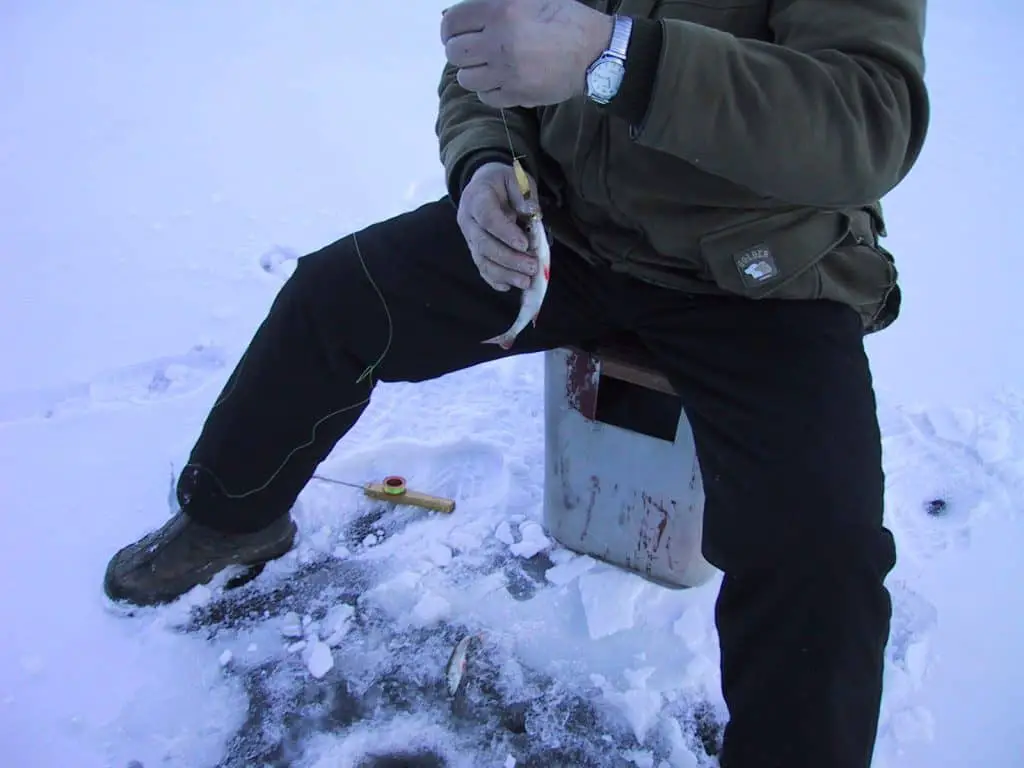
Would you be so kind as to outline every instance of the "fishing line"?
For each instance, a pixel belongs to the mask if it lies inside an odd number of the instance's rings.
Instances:
[[[312,426],[309,439],[291,449],[280,464],[270,475],[264,483],[244,492],[230,492],[218,475],[200,463],[190,462],[184,465],[182,470],[191,469],[204,472],[209,475],[223,495],[229,499],[238,501],[266,490],[286,467],[289,461],[298,453],[314,444],[319,427],[328,420],[343,413],[370,404],[370,394],[364,400],[334,410],[317,420]],[[378,296],[385,313],[388,325],[387,341],[378,359],[367,366],[355,382],[360,383],[367,380],[371,395],[375,384],[372,377],[375,371],[383,361],[390,350],[394,333],[393,319],[382,291],[372,276],[361,250],[355,232],[352,237],[356,253],[365,276]],[[212,406],[210,414],[226,402],[235,391],[243,374],[248,355],[248,348],[240,359],[231,384]],[[515,149],[504,109],[499,109],[510,149],[513,155],[513,163],[521,168]],[[527,183],[525,192],[528,196],[529,188]],[[524,186],[520,178],[520,187]]]
[[[199,463],[191,462],[184,465],[182,471],[189,468],[204,472],[209,475],[225,498],[236,500],[243,499],[266,490],[280,474],[295,455],[315,443],[318,429],[326,421],[345,412],[367,405],[370,401],[369,394],[364,400],[334,410],[317,420],[312,426],[309,439],[293,448],[263,484],[244,492],[230,492],[216,473]],[[367,366],[355,382],[360,383],[367,379],[371,394],[374,387],[373,374],[386,357],[392,344],[394,332],[393,320],[383,293],[371,274],[362,253],[355,233],[351,234],[357,256],[364,273],[380,300],[386,316],[388,327],[387,341],[382,352],[374,362]],[[231,385],[215,403],[211,408],[211,413],[226,402],[235,391],[243,374],[248,354],[247,349],[240,360]],[[335,481],[344,485],[355,485],[339,481]]]

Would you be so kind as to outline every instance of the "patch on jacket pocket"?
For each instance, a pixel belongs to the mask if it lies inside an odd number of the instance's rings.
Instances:
[[[734,255],[734,262],[744,284],[750,287],[756,287],[778,276],[779,270],[770,248],[765,244],[760,244]]]

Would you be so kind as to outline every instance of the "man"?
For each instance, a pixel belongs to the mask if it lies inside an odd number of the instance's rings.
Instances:
[[[288,511],[312,473],[360,414],[376,381],[421,381],[508,354],[481,341],[506,330],[536,267],[516,218],[530,207],[517,190],[510,163],[515,152],[527,167],[553,241],[551,284],[536,324],[516,339],[511,355],[588,342],[629,331],[678,386],[693,428],[706,491],[704,554],[725,573],[716,609],[724,692],[731,713],[720,763],[727,768],[865,768],[873,753],[891,605],[883,581],[896,560],[891,534],[884,528],[880,438],[863,336],[891,324],[900,309],[895,266],[877,238],[885,233],[878,200],[906,176],[921,150],[929,117],[923,74],[924,0],[678,0],[611,3],[570,0],[470,0],[449,8],[440,21],[446,56],[437,128],[450,197],[377,224],[304,257],[280,293],[205,423],[178,487],[181,511],[161,529],[114,555],[104,583],[110,597],[144,605],[171,600],[232,563],[260,563],[286,553],[296,532]]]

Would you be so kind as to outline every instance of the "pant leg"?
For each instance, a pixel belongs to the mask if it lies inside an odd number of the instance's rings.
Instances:
[[[677,380],[694,433],[706,491],[704,553],[725,575],[715,611],[722,657],[723,692],[730,711],[721,761],[722,768],[869,768],[876,737],[884,656],[891,615],[890,597],[882,582],[896,561],[892,535],[882,526],[884,477],[873,387],[858,317],[848,308],[829,302],[750,301],[730,298],[659,297],[643,303],[642,336]]]
[[[299,259],[296,270],[280,291],[207,418],[177,487],[181,509],[198,521],[227,532],[259,530],[288,511],[318,465],[363,412],[376,381],[422,381],[509,354],[481,342],[508,328],[518,312],[520,291],[496,292],[479,277],[456,221],[456,209],[447,198],[371,226]],[[592,272],[576,256],[556,247],[552,257],[557,263],[537,324],[522,333],[511,353],[531,352],[578,342],[599,331],[599,314],[590,311]]]

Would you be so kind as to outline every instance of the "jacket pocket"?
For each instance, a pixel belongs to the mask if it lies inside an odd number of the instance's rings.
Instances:
[[[700,240],[701,257],[709,277],[725,292],[753,299],[770,298],[813,299],[822,298],[824,287],[821,274],[813,266],[851,234],[851,217],[843,212],[784,212],[737,225],[707,235]]]
[[[815,268],[821,278],[821,298],[836,301],[852,307],[860,316],[866,333],[873,333],[888,327],[899,316],[901,301],[901,291],[898,285],[898,272],[892,254],[879,244],[861,240],[840,247],[826,255]]]
[[[687,21],[728,32],[742,38],[766,39],[770,36],[768,26],[768,2],[764,0],[660,0],[653,13],[653,18],[674,19]]]

